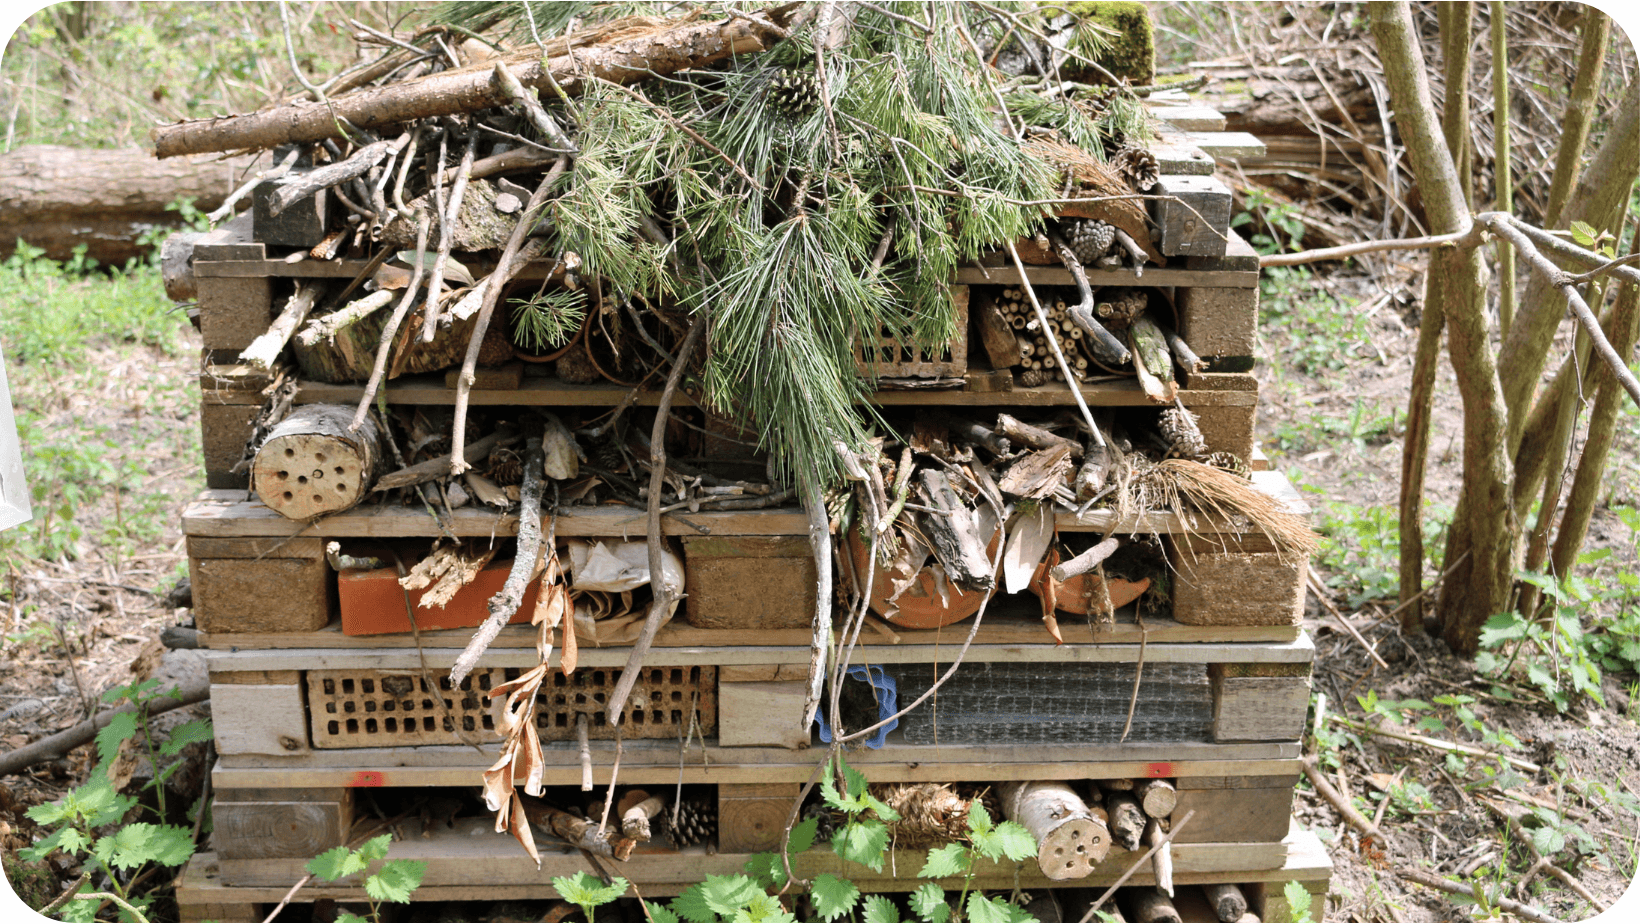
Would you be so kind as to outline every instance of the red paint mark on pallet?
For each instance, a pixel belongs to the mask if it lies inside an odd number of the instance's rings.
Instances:
[[[1176,776],[1174,766],[1171,762],[1157,762],[1146,765],[1145,772],[1146,776],[1152,778],[1164,778]]]
[[[387,781],[384,773],[377,771],[356,771],[347,784],[350,788],[372,788],[385,786]]]

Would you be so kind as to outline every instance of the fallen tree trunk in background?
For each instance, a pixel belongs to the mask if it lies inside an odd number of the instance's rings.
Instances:
[[[66,730],[34,742],[0,756],[0,777],[12,775],[38,763],[63,756],[73,749],[92,741],[99,730],[108,725],[116,715],[132,712],[136,707],[129,705],[116,709],[106,710]],[[148,706],[148,717],[207,700],[210,694],[209,684],[202,683],[192,686],[180,686],[177,691],[178,699],[159,697]]]
[[[341,136],[344,122],[362,129],[378,129],[416,119],[476,111],[508,104],[511,100],[494,75],[495,62],[487,62],[353,93],[324,103],[300,102],[224,118],[191,120],[157,128],[152,132],[158,158],[206,152],[270,147],[291,142],[314,142]],[[642,34],[578,48],[546,58],[535,48],[500,58],[523,85],[537,90],[557,84],[567,92],[576,93],[587,79],[601,79],[623,84],[714,62],[733,55],[762,51],[775,42],[792,10],[776,10],[775,27],[747,18],[722,21],[678,20],[674,21],[634,20],[631,25]]]
[[[0,155],[0,257],[11,255],[19,237],[57,261],[69,259],[75,246],[85,243],[88,256],[104,264],[120,264],[149,250],[136,242],[141,233],[156,227],[181,227],[181,214],[165,208],[179,198],[194,198],[194,206],[204,213],[216,207],[232,192],[237,178],[256,160],[252,156],[184,158],[160,163],[144,148],[84,149],[53,145],[29,145]]]

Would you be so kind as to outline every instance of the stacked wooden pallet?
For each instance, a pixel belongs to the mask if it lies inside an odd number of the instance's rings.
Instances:
[[[374,826],[437,815],[428,804],[476,786],[498,743],[484,692],[537,664],[532,628],[505,628],[474,675],[452,689],[447,675],[470,630],[355,636],[341,630],[327,543],[440,536],[510,537],[517,516],[467,507],[440,522],[412,508],[365,506],[308,523],[283,518],[246,495],[242,458],[257,417],[269,400],[346,404],[360,399],[360,386],[278,381],[232,361],[268,324],[292,277],[354,278],[358,261],[288,261],[239,223],[202,242],[194,256],[206,360],[201,382],[202,441],[209,489],[184,512],[198,623],[210,665],[217,740],[214,852],[195,857],[177,892],[185,920],[244,919],[284,896],[310,858]],[[1176,884],[1240,883],[1265,917],[1281,914],[1280,884],[1295,880],[1323,895],[1331,868],[1314,837],[1289,825],[1313,647],[1299,627],[1306,573],[1241,523],[1156,513],[1119,522],[1109,510],[1057,516],[1058,531],[1159,535],[1174,580],[1170,617],[1119,612],[1113,625],[1062,621],[1063,645],[1045,634],[1036,602],[999,597],[977,633],[958,678],[1032,669],[1050,686],[1152,671],[1185,705],[1128,740],[1083,716],[1048,716],[1082,729],[1073,739],[1034,743],[995,736],[965,741],[926,706],[878,747],[848,756],[874,783],[1169,780],[1178,797],[1171,816],[1196,813],[1172,846]],[[718,818],[715,851],[640,848],[619,870],[648,897],[670,895],[713,872],[739,872],[751,853],[776,846],[800,787],[815,769],[814,730],[801,726],[815,588],[804,513],[799,508],[667,514],[662,530],[683,548],[688,596],[678,617],[658,634],[620,742],[603,720],[605,701],[629,655],[626,646],[582,649],[576,678],[546,687],[540,723],[549,793],[575,799],[584,773],[575,715],[593,716],[585,747],[601,787],[618,757],[620,783],[704,799]],[[1165,288],[1181,334],[1209,366],[1184,373],[1178,401],[1196,413],[1209,448],[1252,460],[1258,258],[1226,231],[1228,192],[1211,179],[1211,151],[1249,142],[1213,136],[1214,114],[1163,99],[1178,113],[1162,162],[1164,188],[1195,204],[1185,218],[1158,204],[1159,247],[1175,258],[1167,268],[1089,270],[1091,284]],[[395,843],[393,855],[429,862],[419,901],[550,897],[549,879],[589,867],[581,853],[545,854],[541,870],[485,818],[463,817]],[[1066,383],[1021,387],[959,341],[947,358],[909,373],[964,379],[959,389],[879,391],[881,407],[1008,409],[1073,405]],[[911,682],[949,659],[967,627],[885,630],[866,639],[854,660]],[[597,409],[621,403],[627,388],[514,376],[472,390],[472,405]],[[1111,884],[1139,855],[1116,848],[1083,879],[1053,880],[1034,864],[980,867],[974,887]],[[555,519],[558,538],[622,539],[644,533],[643,511],[610,506],[566,508]],[[817,849],[793,858],[796,875],[843,874],[867,891],[903,891],[913,886]],[[383,389],[390,405],[453,405],[456,390],[436,374],[396,378]],[[961,270],[955,283],[983,301],[1021,279],[1001,258]],[[1081,385],[1090,406],[1139,409],[1151,402],[1127,379]],[[1255,470],[1254,485],[1294,513],[1308,511],[1280,474]],[[359,898],[360,885],[349,881],[303,892],[305,900]],[[1034,286],[1072,285],[1063,269],[1028,268]],[[1127,695],[1092,705],[1102,715],[1126,711]],[[905,851],[884,869],[918,868]],[[1155,882],[1148,867],[1128,881],[1138,887]],[[1218,213],[1212,228],[1185,227]]]

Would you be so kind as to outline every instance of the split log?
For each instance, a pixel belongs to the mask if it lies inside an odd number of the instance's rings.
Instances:
[[[1153,849],[1152,856],[1153,871],[1158,889],[1171,896],[1175,895],[1173,883],[1173,864],[1171,852],[1171,842],[1164,840],[1160,822],[1153,818],[1147,823],[1142,842]]]
[[[367,418],[356,432],[348,430],[354,409],[338,405],[307,405],[294,410],[285,420],[275,426],[256,453],[252,466],[252,482],[259,500],[288,519],[303,520],[351,508],[366,497],[383,457],[381,435],[373,419]]]
[[[543,436],[543,473],[549,478],[557,480],[575,479],[578,475],[580,456],[580,451],[573,436],[556,415],[545,412]]]
[[[1139,804],[1130,793],[1116,791],[1107,793],[1105,807],[1109,815],[1110,829],[1114,841],[1125,850],[1133,851],[1140,847],[1145,830],[1147,818]]]
[[[1073,577],[1090,572],[1121,547],[1122,539],[1116,536],[1110,536],[1082,553],[1051,568],[1050,575],[1055,581],[1064,582]]]
[[[1160,924],[1181,924],[1182,918],[1165,893],[1153,886],[1132,890],[1130,907],[1133,920],[1141,922],[1160,922]]]
[[[378,479],[372,491],[378,492],[423,484],[448,474],[451,456],[446,454],[395,471]],[[512,445],[520,439],[517,433],[507,429],[500,429],[474,442],[464,449],[464,457],[469,465],[474,465],[486,458],[497,447]]]
[[[575,847],[597,856],[609,857],[621,861],[628,860],[637,842],[623,836],[611,840],[607,832],[594,821],[578,817],[550,806],[535,797],[520,796],[527,820],[532,824],[543,828]]]
[[[1135,785],[1134,795],[1146,815],[1155,819],[1162,819],[1170,816],[1177,804],[1178,798],[1174,785],[1170,781],[1159,779],[1148,779]]]
[[[157,158],[201,152],[269,148],[286,143],[310,143],[341,136],[345,124],[372,131],[429,117],[478,111],[508,104],[507,94],[494,78],[492,61],[343,95],[323,103],[301,101],[225,118],[189,120],[153,130]],[[500,58],[524,86],[539,89],[557,84],[567,93],[577,93],[596,79],[623,84],[705,65],[732,56],[762,51],[770,47],[796,9],[776,8],[769,11],[774,25],[748,17],[723,20],[687,18],[667,20],[648,32],[545,57],[535,47]],[[622,20],[631,29],[641,28],[640,21]]]
[[[1135,320],[1129,330],[1130,341],[1133,353],[1133,363],[1142,387],[1150,400],[1165,403],[1172,403],[1177,395],[1177,387],[1174,380],[1172,354],[1159,327],[1147,312]]]
[[[323,284],[297,282],[295,293],[266,332],[256,338],[239,356],[240,361],[262,370],[268,370],[276,363],[286,344],[311,311],[323,290]]]
[[[996,430],[1012,442],[1038,450],[1046,450],[1062,446],[1068,448],[1072,456],[1080,456],[1083,448],[1073,440],[1059,436],[1039,427],[1024,423],[1007,414],[999,414]]]
[[[1111,467],[1109,450],[1104,442],[1096,442],[1090,439],[1084,449],[1082,463],[1078,468],[1072,482],[1072,489],[1078,502],[1084,502],[1090,500],[1102,490],[1108,478]]]
[[[935,554],[954,583],[963,590],[988,591],[994,586],[995,581],[990,562],[984,551],[986,543],[979,535],[971,511],[958,499],[943,470],[925,469],[920,473],[930,504],[938,513],[923,512],[921,518]]]
[[[1248,911],[1248,902],[1238,885],[1226,883],[1204,884],[1203,889],[1206,899],[1221,923],[1228,924],[1237,924]]]
[[[999,789],[1004,815],[1027,829],[1038,842],[1037,862],[1042,873],[1051,880],[1085,879],[1108,853],[1111,842],[1109,830],[1089,812],[1088,807],[1069,785],[1060,781],[1005,782]]]
[[[978,319],[981,343],[994,369],[1005,369],[1017,364],[1020,357],[1012,325],[998,302],[993,300],[982,304],[978,307]]]
[[[255,162],[255,156],[236,156],[223,160],[202,157],[161,163],[142,148],[84,149],[55,145],[24,145],[0,155],[0,257],[11,255],[19,238],[46,251],[46,257],[64,262],[72,258],[75,246],[86,245],[86,255],[102,264],[119,266],[132,257],[144,256],[150,248],[137,242],[145,231],[182,226],[182,213],[167,208],[179,199],[190,198],[202,212],[217,208],[233,190],[237,178]],[[172,296],[174,300],[190,300],[193,296]]]
[[[999,483],[1000,491],[1015,496],[1040,499],[1051,495],[1066,482],[1071,473],[1070,450],[1066,445],[1061,445],[1051,449],[1032,452],[1010,467]]]
[[[327,315],[313,319],[296,335],[295,341],[299,350],[309,349],[322,342],[334,343],[338,334],[351,325],[369,316],[393,301],[395,291],[381,288],[375,292],[358,299]]]

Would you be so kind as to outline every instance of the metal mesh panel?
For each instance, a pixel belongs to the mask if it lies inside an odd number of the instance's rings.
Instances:
[[[463,743],[460,731],[483,742],[498,740],[488,691],[522,674],[519,668],[479,668],[452,691],[447,672],[435,676],[443,710],[416,672],[396,672],[368,669],[316,670],[305,672],[311,734],[315,748],[360,748]],[[644,667],[643,678],[634,688],[623,736],[627,738],[680,738],[689,723],[691,704],[698,711],[703,735],[716,733],[717,712],[715,667]],[[606,716],[608,696],[621,677],[621,670],[583,669],[570,678],[557,671],[543,683],[536,699],[536,725],[542,741],[573,740],[576,713],[588,713],[591,739],[614,739],[615,731]]]
[[[899,727],[908,743],[933,744],[1119,743],[1133,689],[1135,664],[1013,663],[964,663],[930,701],[902,718]],[[1212,701],[1206,666],[1193,664],[1145,664],[1128,743],[1212,741]],[[888,667],[898,681],[900,702],[907,703],[926,692],[947,666],[927,664],[903,664]]]

